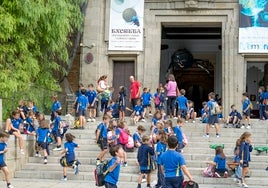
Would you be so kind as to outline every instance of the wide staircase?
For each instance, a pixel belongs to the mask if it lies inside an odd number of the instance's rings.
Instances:
[[[190,172],[193,176],[196,182],[203,188],[217,188],[238,187],[231,177],[227,178],[212,178],[202,177],[202,172],[206,166],[205,161],[213,160],[215,152],[214,150],[209,148],[210,144],[224,144],[224,151],[228,158],[232,158],[234,145],[237,139],[244,131],[248,131],[252,133],[253,144],[257,146],[268,146],[268,122],[264,121],[253,120],[253,129],[246,129],[224,128],[221,124],[220,134],[220,138],[215,138],[215,131],[212,127],[210,138],[204,138],[203,136],[205,125],[200,123],[186,123],[184,127],[182,128],[188,139],[189,143],[183,150],[183,154],[186,160]],[[96,157],[99,153],[100,150],[95,143],[95,130],[100,120],[100,119],[96,122],[88,122],[85,130],[78,130],[72,129],[68,130],[77,137],[75,141],[79,144],[79,148],[76,150],[77,157],[82,164],[79,168],[80,171],[78,175],[74,175],[71,169],[68,172],[68,180],[64,187],[70,182],[88,182],[89,187],[94,187],[94,178],[93,173],[95,166]],[[15,172],[15,180],[40,180],[49,179],[49,181],[59,181],[62,177],[62,169],[59,163],[59,151],[51,151],[51,154],[48,158],[48,164],[44,165],[42,158],[34,157],[30,157],[28,163],[25,164],[20,171]],[[257,154],[255,150],[251,154],[252,163],[250,161],[250,177],[245,179],[249,187],[268,187],[268,171],[264,171],[268,165],[268,157],[266,153]],[[118,187],[123,188],[135,188],[137,185],[138,173],[138,169],[135,163],[137,150],[132,153],[128,153],[128,166],[121,168],[120,177]],[[151,124],[150,118],[146,122],[142,123],[147,129],[149,134],[149,128]],[[156,172],[153,172],[152,185],[156,184]],[[136,128],[137,127],[129,125],[129,128],[133,134]],[[146,187],[146,183],[143,183],[142,187]]]

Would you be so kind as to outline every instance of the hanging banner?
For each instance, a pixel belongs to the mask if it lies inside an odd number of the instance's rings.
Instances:
[[[110,0],[110,17],[109,40],[109,45],[108,50],[132,51],[143,51],[143,27],[144,5],[144,0]]]
[[[239,0],[240,13],[239,36],[239,53],[268,53],[268,0]]]

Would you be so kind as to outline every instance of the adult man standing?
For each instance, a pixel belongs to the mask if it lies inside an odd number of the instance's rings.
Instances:
[[[133,110],[136,104],[137,99],[141,98],[140,97],[140,84],[139,82],[135,80],[134,76],[130,76],[130,83],[131,81],[130,88],[130,101],[132,105],[133,108]]]

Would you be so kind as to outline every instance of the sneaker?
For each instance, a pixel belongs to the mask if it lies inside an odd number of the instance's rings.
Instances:
[[[229,124],[225,124],[224,127],[224,128],[228,128]]]
[[[219,138],[221,136],[218,134],[216,134],[216,138]]]
[[[248,185],[245,183],[243,183],[241,184],[243,188],[248,188]]]
[[[177,117],[173,117],[174,120],[175,118],[175,120],[179,118]]]
[[[210,126],[213,128],[215,128],[215,126],[213,125]]]
[[[8,188],[14,188],[11,184],[6,187]]]
[[[63,149],[61,147],[57,147],[52,150],[54,151],[59,151]]]
[[[203,137],[207,138],[211,137],[207,134],[203,135]]]
[[[67,177],[64,178],[64,177],[60,180],[63,181],[67,181]]]
[[[35,157],[39,157],[39,153],[38,155],[36,152]]]
[[[93,119],[89,118],[88,117],[87,122],[91,122],[92,120]]]
[[[239,179],[238,178],[234,178],[233,181],[238,184],[240,183]]]
[[[25,155],[23,148],[22,150],[21,148],[20,153],[21,155]]]
[[[44,159],[44,164],[47,164],[47,159]]]
[[[244,129],[246,127],[243,125],[239,128]]]
[[[94,118],[92,118],[91,121],[94,122],[97,120]]]
[[[245,127],[247,128],[245,129],[251,129],[251,126],[249,125]]]
[[[124,162],[123,165],[123,167],[127,167],[128,166],[127,162]]]
[[[78,167],[78,165],[74,165],[73,170],[74,168],[74,173],[76,176],[79,172]]]
[[[227,178],[228,176],[228,172],[226,170],[224,173],[224,178]]]
[[[146,120],[145,119],[141,119],[142,122],[146,122]]]
[[[216,171],[214,174],[214,177],[219,178],[221,177]]]
[[[192,121],[192,123],[195,123],[197,121]]]

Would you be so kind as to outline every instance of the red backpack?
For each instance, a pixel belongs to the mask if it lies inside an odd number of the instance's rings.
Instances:
[[[128,132],[124,129],[119,128],[120,133],[119,136],[119,140],[120,144],[123,144],[124,145],[128,143],[129,136]]]

